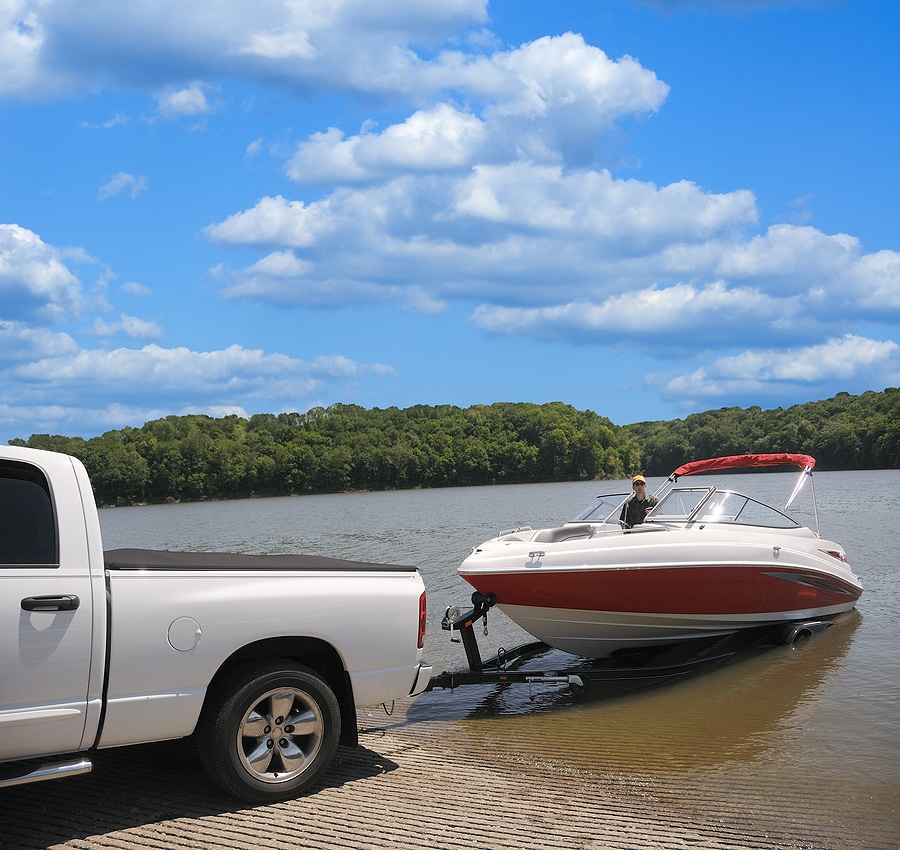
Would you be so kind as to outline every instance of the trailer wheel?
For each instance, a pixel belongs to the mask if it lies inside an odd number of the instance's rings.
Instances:
[[[313,783],[330,764],[340,737],[341,724],[339,704],[331,688],[313,671],[301,665],[284,660],[242,669],[213,694],[201,717],[197,738],[200,759],[212,779],[227,792],[248,802],[271,802],[293,797]]]

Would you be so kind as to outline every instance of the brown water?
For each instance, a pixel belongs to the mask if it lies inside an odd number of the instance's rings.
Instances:
[[[673,794],[673,805],[697,805],[698,817],[744,818],[788,835],[809,836],[809,848],[900,848],[900,572],[897,568],[900,471],[815,473],[822,536],[842,543],[866,589],[856,611],[840,618],[834,627],[796,645],[749,652],[692,678],[624,696],[610,697],[598,686],[581,697],[551,686],[468,687],[422,695],[406,710],[407,724],[451,723],[466,746],[485,752],[485,758],[539,766],[548,771],[621,778],[639,793]],[[421,568],[430,597],[426,655],[437,671],[464,666],[464,653],[439,626],[445,604],[467,605],[471,590],[455,573],[468,548],[504,528],[519,524],[550,525],[571,517],[597,493],[621,490],[623,485],[593,482],[307,497],[101,511],[105,545],[268,552],[299,551],[380,562],[411,563]],[[793,485],[795,476],[770,473],[719,481],[781,507]],[[530,639],[499,612],[490,613],[488,637],[478,634],[484,657]],[[801,522],[816,525],[808,500],[797,508]],[[570,657],[551,652],[548,667],[563,665]]]

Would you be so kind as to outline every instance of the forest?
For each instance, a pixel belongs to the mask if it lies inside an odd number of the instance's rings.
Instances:
[[[237,416],[174,415],[87,439],[44,434],[11,440],[10,444],[64,452],[82,459],[90,475],[98,504],[104,506],[349,491],[624,478],[636,472],[663,477],[684,461],[703,457],[758,452],[802,452],[815,456],[820,470],[900,467],[900,388],[852,396],[843,392],[831,399],[771,410],[731,407],[690,415],[681,419],[618,426],[597,413],[563,404],[498,403],[464,408],[448,405],[380,409],[338,404],[301,413],[259,414],[244,418]]]

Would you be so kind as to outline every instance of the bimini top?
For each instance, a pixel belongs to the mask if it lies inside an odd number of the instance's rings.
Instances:
[[[809,455],[789,453],[774,453],[770,454],[748,454],[707,459],[688,462],[678,467],[669,477],[673,482],[682,476],[711,471],[739,468],[747,468],[792,465],[808,471],[812,470],[816,463],[815,459]]]

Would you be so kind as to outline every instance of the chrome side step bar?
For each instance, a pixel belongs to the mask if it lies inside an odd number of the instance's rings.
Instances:
[[[27,763],[18,765],[0,765],[0,788],[2,788],[89,773],[92,769],[92,764],[89,759],[80,756],[71,759],[53,762],[37,763],[33,760]],[[17,768],[21,768],[21,772],[17,772]]]

